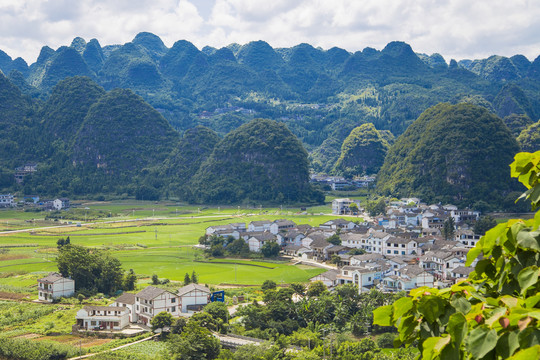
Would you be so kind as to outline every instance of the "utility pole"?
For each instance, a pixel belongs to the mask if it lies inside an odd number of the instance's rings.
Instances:
[[[157,232],[158,232],[156,227],[155,232],[155,240],[157,240]]]

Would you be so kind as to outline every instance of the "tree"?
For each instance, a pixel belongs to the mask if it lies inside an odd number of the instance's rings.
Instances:
[[[223,321],[223,323],[228,323],[229,319],[230,316],[226,305],[222,302],[216,301],[217,302],[212,302],[208,304],[203,308],[203,312],[205,312],[209,314],[215,319],[219,319]]]
[[[453,240],[455,236],[455,223],[454,218],[450,216],[444,221],[443,225],[442,234],[445,240]]]
[[[186,273],[184,277],[184,285],[187,285],[191,283],[191,279],[188,273]]]
[[[290,286],[294,291],[294,293],[299,294],[297,295],[303,296],[306,290],[304,285],[300,283],[294,283]]]
[[[122,288],[123,284],[123,271],[120,261],[103,251],[93,249],[91,250],[82,246],[70,244],[60,247],[57,259],[57,265],[60,273],[65,277],[71,277],[75,282],[76,290],[84,289],[91,292],[97,291],[108,294]]]
[[[249,247],[247,243],[241,238],[240,238],[233,241],[227,245],[226,249],[230,254],[235,255],[239,255],[241,256],[249,254]]]
[[[197,323],[193,321],[189,321],[180,335],[172,334],[167,342],[168,347],[172,355],[174,360],[197,360],[201,359],[208,360],[215,359],[219,355],[220,349],[220,342],[209,330],[201,326]]]
[[[191,282],[195,284],[199,283],[198,282],[198,278],[196,273],[193,269],[191,277]]]
[[[330,263],[338,265],[341,261],[341,257],[339,255],[333,254],[331,258]]]
[[[490,229],[496,226],[497,224],[496,220],[492,217],[488,215],[487,216],[483,216],[478,219],[474,225],[474,233],[477,235],[483,235]]]
[[[351,212],[351,213],[356,214],[359,212],[359,208],[357,204],[353,202],[349,205],[349,208]]]
[[[381,198],[377,201],[368,201],[366,207],[366,209],[371,217],[376,216],[381,214],[385,215],[386,213],[386,204],[384,200],[384,198]]]
[[[341,240],[338,234],[335,234],[331,236],[326,240],[330,243],[336,245],[341,245]]]
[[[152,285],[156,285],[160,284],[160,282],[157,274],[153,274],[151,280],[152,278]]]
[[[78,294],[77,298],[79,302],[79,304],[83,304],[82,303],[84,299],[84,295],[82,294]]]
[[[521,359],[538,358],[540,354],[540,345],[537,340],[540,335],[538,324],[540,308],[540,211],[537,211],[535,218],[528,220],[515,219],[499,224],[487,232],[467,254],[466,267],[470,265],[481,255],[474,270],[466,280],[442,290],[424,287],[411,290],[409,296],[397,300],[394,304],[380,307],[374,311],[375,324],[382,326],[397,326],[399,334],[396,345],[409,345],[416,341],[424,359]],[[521,196],[530,200],[534,210],[540,205],[540,151],[533,153],[518,153],[510,167],[512,177],[516,177],[528,190]]]
[[[170,327],[174,320],[174,319],[171,313],[164,311],[162,311],[154,316],[151,321],[152,329],[153,332],[157,329],[162,329],[165,327]]]
[[[307,289],[306,295],[310,297],[316,297],[321,295],[327,292],[327,288],[325,284],[321,281],[314,281],[316,282],[311,282],[308,286],[308,291]]]
[[[182,333],[183,330],[187,324],[187,320],[183,317],[180,317],[175,320],[171,326],[171,333],[174,334],[178,334]]]
[[[124,290],[128,291],[133,290],[135,289],[135,285],[137,280],[136,274],[134,273],[133,269],[130,269],[128,273],[125,275],[124,282],[124,287],[123,285]]]
[[[271,280],[265,280],[260,288],[264,291],[272,289],[276,289],[277,285],[275,281]]]
[[[263,256],[269,258],[278,256],[281,249],[281,248],[277,242],[271,241],[267,241],[261,248],[261,252]]]

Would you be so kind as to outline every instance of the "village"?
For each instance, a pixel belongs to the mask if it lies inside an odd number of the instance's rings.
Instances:
[[[359,201],[345,198],[332,200],[332,214],[343,216],[325,222],[315,227],[285,219],[253,221],[249,223],[232,223],[207,227],[203,238],[221,237],[232,239],[243,239],[252,253],[259,253],[266,243],[275,243],[279,245],[281,258],[287,258],[293,263],[320,267],[327,271],[309,279],[310,282],[321,282],[331,291],[339,285],[352,284],[362,293],[375,289],[387,293],[406,291],[423,286],[443,288],[447,287],[468,276],[473,267],[464,267],[467,251],[474,247],[481,236],[473,233],[472,226],[481,214],[473,210],[461,210],[452,205],[427,205],[415,198],[403,199],[389,203],[385,210],[386,215],[371,217],[361,208]],[[99,332],[122,332],[126,334],[148,331],[152,319],[161,312],[166,312],[175,317],[188,317],[213,301],[224,301],[224,291],[213,292],[206,286],[192,283],[173,291],[149,285],[137,293],[124,292],[108,306],[85,306],[77,312],[73,327],[73,333]],[[38,280],[38,302],[49,303],[75,295],[75,282],[56,273],[52,273]],[[449,223],[453,224],[452,238],[445,238],[444,226]]]
[[[423,205],[418,198],[410,198],[392,202],[387,206],[386,215],[371,219],[368,214],[363,214],[365,222],[354,221],[354,217],[340,218],[328,221],[317,227],[296,224],[291,220],[255,221],[248,224],[236,223],[207,227],[206,237],[217,236],[244,239],[252,252],[259,252],[266,243],[275,241],[281,248],[282,254],[295,261],[326,267],[328,271],[310,279],[310,281],[322,281],[330,290],[338,285],[353,283],[362,292],[375,288],[386,292],[407,291],[421,286],[436,287],[447,287],[468,276],[473,267],[464,267],[467,251],[475,246],[481,236],[473,232],[472,225],[480,216],[480,212],[466,209],[462,210],[453,205]],[[358,201],[345,198],[332,200],[332,213],[338,215],[352,215],[362,210]],[[446,239],[443,235],[444,223],[452,225],[452,237]],[[339,241],[331,241],[337,237]]]

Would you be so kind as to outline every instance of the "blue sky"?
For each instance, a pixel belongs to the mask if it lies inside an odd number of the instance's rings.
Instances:
[[[177,40],[186,39],[200,48],[206,45],[221,47],[234,42],[242,44],[256,40],[264,40],[274,47],[290,47],[304,42],[327,49],[337,45],[352,52],[368,47],[382,49],[389,41],[398,40],[408,42],[416,52],[439,53],[447,60],[483,58],[494,54],[508,56],[521,53],[533,61],[540,53],[540,0],[425,0],[406,1],[390,0],[110,0],[0,0],[0,48],[13,58],[22,57],[30,64],[35,61],[42,46],[47,45],[55,49],[63,45],[69,45],[74,37],[81,36],[88,41],[95,37],[103,45],[128,43],[140,31],[148,31],[160,36],[169,48]]]

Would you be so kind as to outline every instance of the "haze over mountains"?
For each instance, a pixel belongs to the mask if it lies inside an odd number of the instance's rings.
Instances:
[[[180,40],[168,49],[156,35],[140,32],[131,43],[101,47],[97,40],[74,39],[71,45],[54,50],[45,46],[34,64],[28,65],[20,58],[13,60],[0,50],[0,69],[7,77],[0,78],[2,151],[13,156],[1,160],[0,186],[5,189],[18,189],[9,178],[15,168],[29,161],[38,162],[42,170],[25,180],[25,191],[57,192],[62,190],[76,195],[109,193],[134,195],[139,190],[141,197],[176,196],[205,200],[213,197],[194,193],[175,177],[177,173],[191,177],[207,159],[210,163],[203,168],[215,173],[213,149],[219,138],[257,118],[269,118],[285,124],[300,141],[309,154],[309,165],[316,171],[352,171],[375,172],[381,164],[344,163],[344,155],[338,164],[344,140],[361,124],[372,123],[377,131],[388,130],[397,138],[428,108],[442,102],[475,104],[503,118],[513,137],[521,137],[528,149],[534,149],[538,140],[536,123],[540,116],[540,56],[531,62],[522,55],[447,62],[440,54],[417,54],[404,42],[392,42],[380,51],[369,48],[353,53],[337,48],[322,50],[305,43],[289,48],[272,48],[262,40],[243,45],[233,44],[221,49],[206,47],[200,50],[188,41]],[[202,146],[187,159],[181,147],[198,142],[191,137],[202,137]],[[318,198],[302,185],[303,200]],[[215,174],[198,174],[197,181],[212,178]],[[241,201],[250,196],[243,194],[230,201]],[[193,132],[185,132],[199,125],[206,126]],[[370,138],[356,132],[354,139]],[[382,147],[386,153],[390,136]],[[220,151],[233,151],[221,145]],[[349,154],[359,153],[349,147]]]

